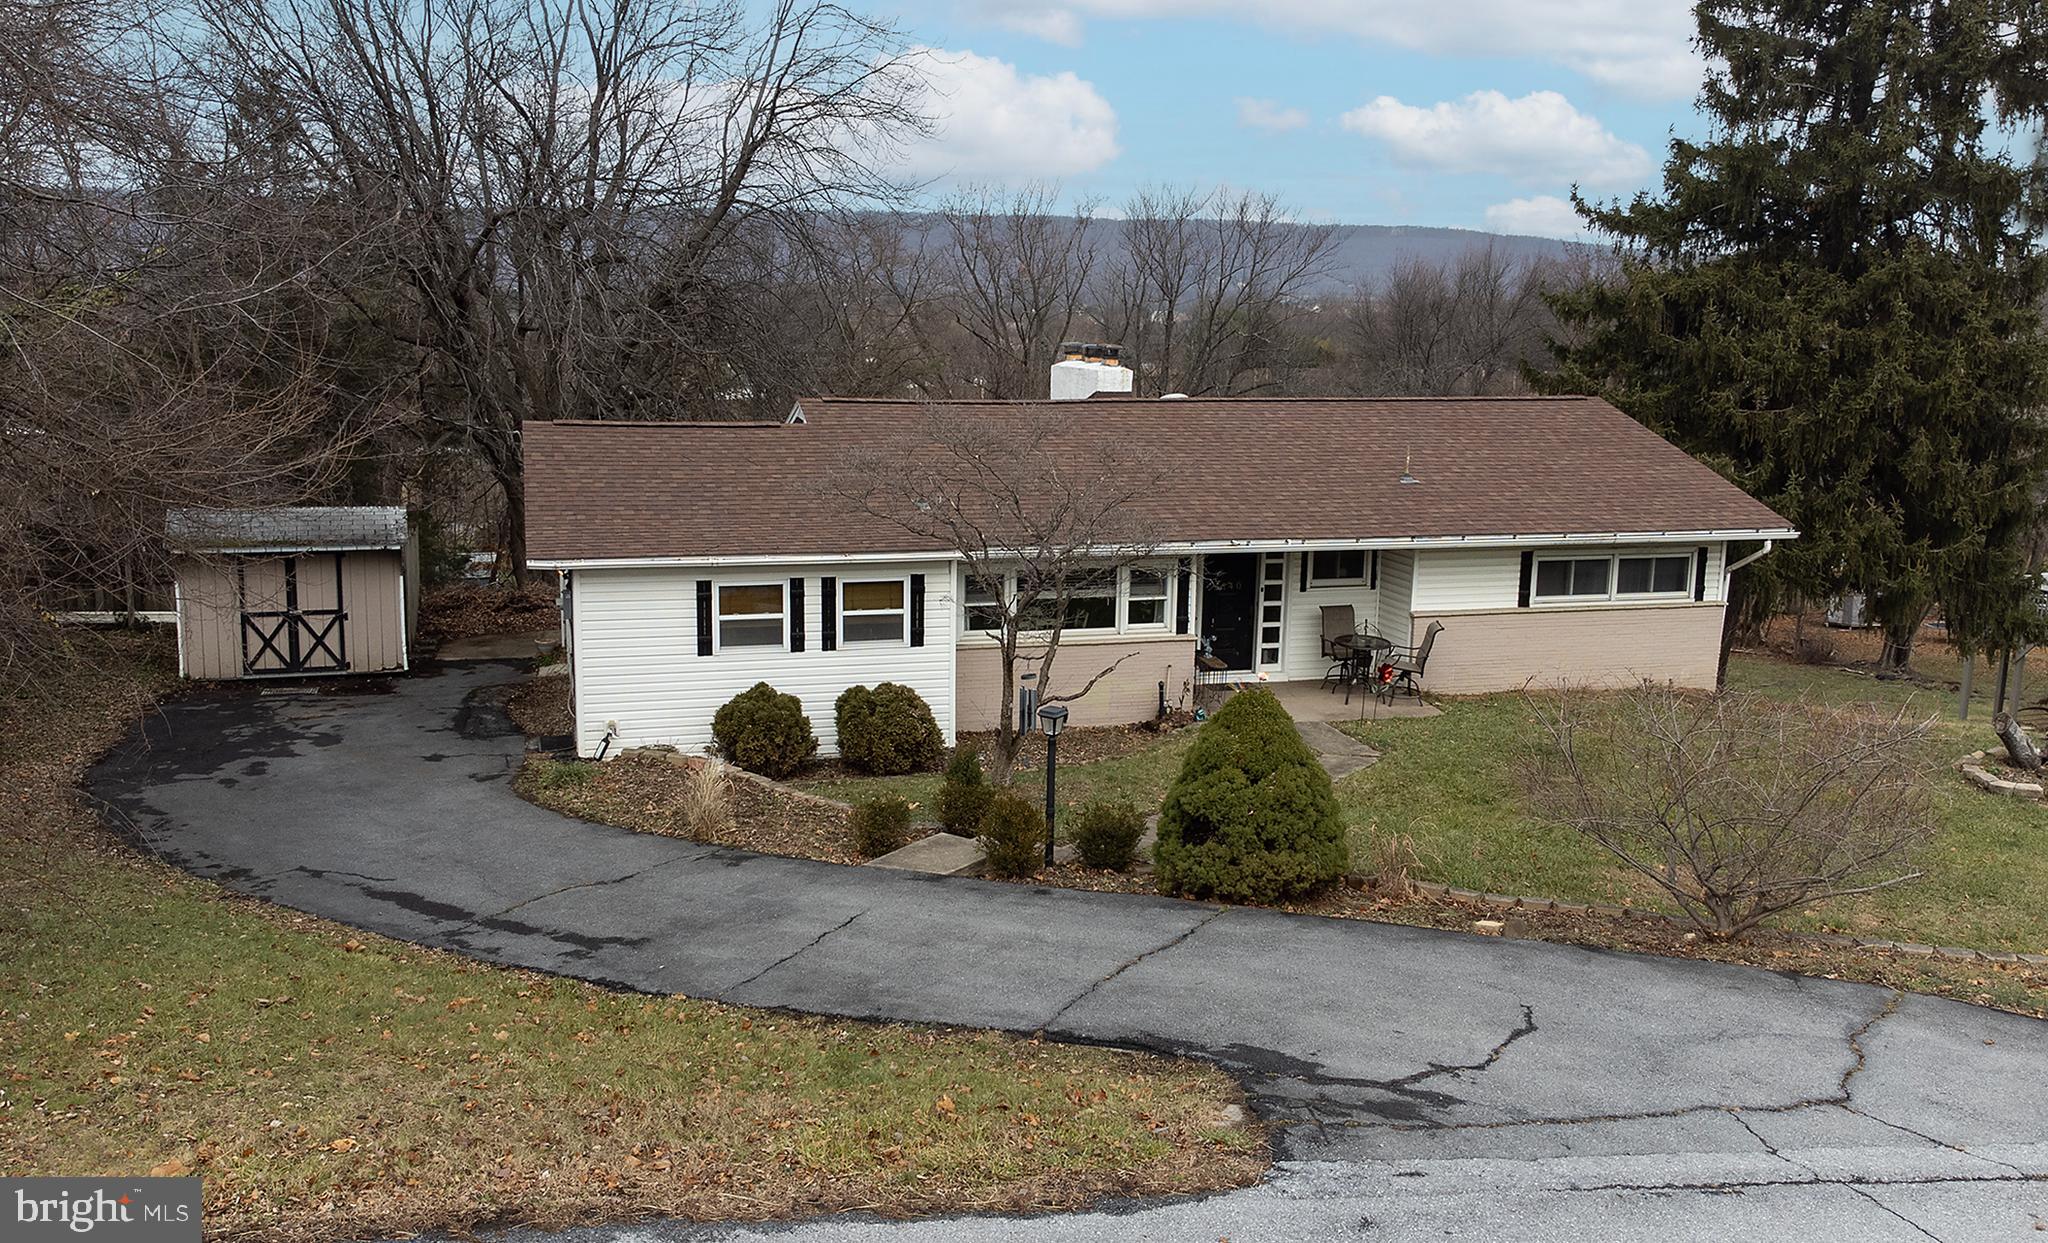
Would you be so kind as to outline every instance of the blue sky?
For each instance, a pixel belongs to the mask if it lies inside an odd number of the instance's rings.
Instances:
[[[909,157],[915,172],[948,181],[1053,179],[1072,196],[1095,195],[1113,205],[1147,182],[1218,184],[1275,192],[1301,218],[1351,223],[1406,224],[1566,234],[1574,227],[1559,203],[1575,182],[1600,198],[1655,185],[1668,136],[1700,130],[1693,106],[1700,68],[1690,49],[1691,18],[1684,0],[1289,0],[1228,4],[1221,0],[913,0],[896,14],[906,34],[930,53],[941,109],[951,114],[939,139]]]

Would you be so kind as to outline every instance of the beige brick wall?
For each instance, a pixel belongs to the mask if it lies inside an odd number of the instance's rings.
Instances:
[[[1492,692],[1532,685],[1628,685],[1644,680],[1674,683],[1683,687],[1710,688],[1715,685],[1723,607],[1722,603],[1590,608],[1537,608],[1432,614],[1418,612],[1413,619],[1413,635],[1418,642],[1433,619],[1446,625],[1434,646],[1423,682],[1427,690],[1451,694]]]
[[[1080,726],[1125,724],[1153,719],[1157,714],[1158,682],[1165,679],[1169,704],[1181,704],[1185,685],[1192,676],[1193,636],[1172,635],[1102,642],[1063,640],[1054,666],[1055,691],[1076,688],[1114,662],[1115,668],[1079,699],[1068,702],[1070,725]],[[991,646],[964,644],[958,649],[957,728],[966,733],[994,728],[1001,701],[1001,663],[999,650]],[[1036,666],[1023,663],[1020,673]]]

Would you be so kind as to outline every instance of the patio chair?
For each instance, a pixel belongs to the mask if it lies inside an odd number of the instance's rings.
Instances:
[[[1386,688],[1389,695],[1404,691],[1420,699],[1421,684],[1431,650],[1437,637],[1446,627],[1441,621],[1432,621],[1426,631],[1421,643],[1411,648],[1391,648],[1382,662],[1394,672]]]
[[[1347,645],[1355,630],[1355,611],[1353,605],[1321,606],[1321,654],[1331,662],[1322,680],[1324,686],[1329,687],[1332,682],[1343,683],[1349,679],[1352,653]]]

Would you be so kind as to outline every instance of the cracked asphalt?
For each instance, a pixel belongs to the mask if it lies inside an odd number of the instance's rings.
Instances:
[[[655,1224],[573,1232],[588,1243],[640,1240],[1234,1239],[1945,1239],[2041,1238],[2048,1227],[2048,1023],[1942,1000],[1733,966],[1170,900],[940,878],[761,856],[577,822],[522,802],[509,789],[524,743],[490,701],[517,665],[451,664],[377,688],[244,687],[192,697],[153,715],[91,778],[112,819],[165,859],[241,891],[381,934],[623,987],[853,1017],[994,1028],[1209,1057],[1237,1074],[1275,1137],[1277,1167],[1265,1185],[1233,1193],[1058,1217],[885,1222],[856,1216],[761,1227]]]

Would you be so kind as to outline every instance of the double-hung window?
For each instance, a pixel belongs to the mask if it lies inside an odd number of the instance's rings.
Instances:
[[[1694,553],[1557,557],[1538,557],[1535,563],[1532,598],[1539,602],[1588,602],[1606,600],[1682,599],[1690,596],[1694,566]]]
[[[1165,568],[1135,566],[1128,569],[1125,608],[1125,630],[1162,629],[1168,623],[1168,600],[1169,582]]]
[[[719,648],[780,647],[786,645],[786,584],[720,584],[717,589],[716,617]]]
[[[881,643],[907,643],[908,637],[907,583],[901,578],[876,580],[844,580],[839,585],[839,639],[842,644]]]
[[[1005,575],[969,573],[967,577],[964,600],[966,629],[971,632],[1001,631],[1004,622],[1003,597],[1006,580]]]

